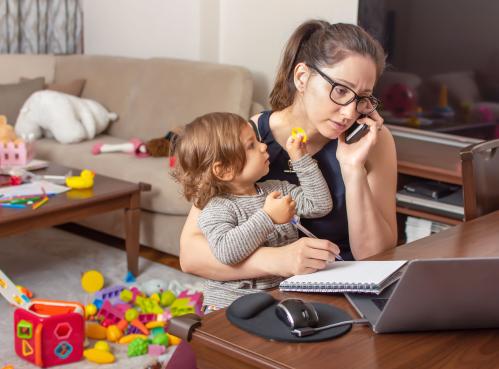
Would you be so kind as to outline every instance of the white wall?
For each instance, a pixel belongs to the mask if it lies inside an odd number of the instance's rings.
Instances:
[[[266,103],[284,44],[297,25],[310,18],[319,18],[334,22],[357,23],[358,0],[187,0],[83,0],[85,53],[139,57],[168,57],[216,62],[244,66],[252,72],[255,84],[254,100]]]

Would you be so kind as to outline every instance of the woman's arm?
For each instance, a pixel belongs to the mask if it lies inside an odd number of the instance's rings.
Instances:
[[[347,145],[342,137],[339,144],[345,150],[339,155],[342,159],[340,163],[346,191],[346,201],[348,218],[350,246],[355,259],[363,259],[396,246],[397,238],[396,207],[396,196],[397,166],[394,140],[389,131],[382,126],[382,118],[376,113],[373,118],[367,120],[372,128],[366,137],[355,144]],[[354,154],[355,149],[360,150]],[[353,145],[359,145],[356,149]],[[352,151],[348,155],[346,151]],[[380,131],[376,127],[381,127]]]
[[[334,244],[326,240],[302,238],[291,244],[280,247],[261,247],[240,264],[234,265],[225,265],[221,263],[214,257],[204,236],[197,226],[197,219],[200,213],[199,209],[192,207],[183,229],[180,240],[180,263],[183,271],[203,277],[220,281],[261,277],[271,275],[276,275],[287,277],[292,275],[309,273],[324,268],[327,264],[327,260],[334,260],[334,254],[339,253],[339,248]]]

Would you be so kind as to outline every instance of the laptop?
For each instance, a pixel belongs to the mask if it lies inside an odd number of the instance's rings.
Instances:
[[[380,333],[487,328],[499,328],[499,258],[492,258],[461,258],[413,260],[408,263],[399,281],[386,288],[380,295],[372,295],[349,293],[344,294],[362,318],[368,320],[374,332]]]

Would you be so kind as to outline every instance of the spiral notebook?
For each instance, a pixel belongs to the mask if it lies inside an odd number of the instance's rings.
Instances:
[[[310,274],[293,276],[281,282],[278,288],[282,291],[313,292],[318,293],[351,292],[379,294],[388,286],[399,279],[402,273],[402,267],[406,264],[407,260],[399,260],[395,261],[350,261],[336,262],[332,263],[322,270]]]

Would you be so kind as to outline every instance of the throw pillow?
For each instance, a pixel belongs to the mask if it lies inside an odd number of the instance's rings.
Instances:
[[[82,92],[85,85],[86,81],[85,79],[75,79],[65,83],[50,83],[45,86],[45,89],[64,93],[78,97],[81,97]],[[20,81],[27,81],[32,79],[21,77]]]
[[[85,85],[86,81],[85,79],[76,79],[66,83],[52,83],[47,85],[46,89],[64,93],[78,97],[81,97],[82,92]]]
[[[14,84],[6,84],[0,85],[0,114],[7,116],[7,121],[10,125],[14,125],[21,109],[24,103],[34,92],[42,90],[44,88],[45,82],[44,77],[34,79]]]

